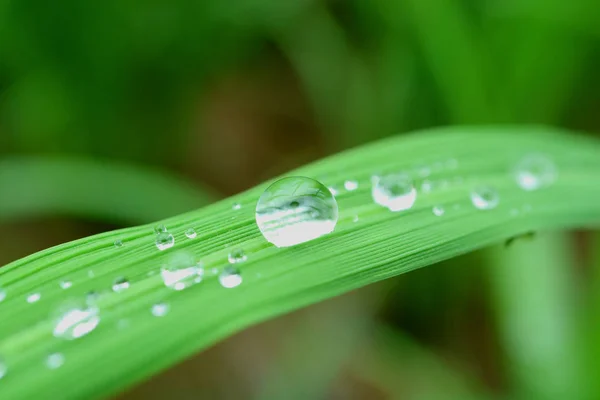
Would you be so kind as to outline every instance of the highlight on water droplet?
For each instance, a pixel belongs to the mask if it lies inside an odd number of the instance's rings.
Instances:
[[[174,246],[175,242],[175,239],[173,235],[167,231],[165,231],[157,234],[155,243],[158,250],[163,251],[170,248]]]
[[[0,357],[0,379],[2,379],[6,374],[8,370],[7,364],[6,363],[2,357]]]
[[[240,203],[235,203],[232,205],[232,209],[235,210],[240,210],[242,206],[241,205]]]
[[[334,196],[330,190],[321,183],[313,179],[305,177],[287,177],[277,181],[267,188],[258,201],[255,216],[258,227],[266,240],[278,247],[287,247],[310,241],[330,233],[334,230],[338,220],[338,206]]]
[[[51,353],[46,359],[46,366],[50,369],[55,369],[59,368],[64,364],[65,358],[63,354],[61,353]]]
[[[204,274],[204,270],[201,263],[196,263],[193,256],[189,253],[185,252],[180,252],[173,255],[168,264],[161,268],[161,277],[165,286],[176,291],[181,291],[197,283],[201,282]]]
[[[495,208],[499,203],[499,196],[496,190],[490,187],[485,186],[481,186],[475,188],[471,193],[470,197],[473,205],[478,209],[483,210],[487,210]]]
[[[557,174],[557,169],[553,161],[547,156],[543,154],[533,153],[525,156],[517,163],[514,170],[517,183],[523,189],[527,191],[531,191],[550,186],[556,180]]]
[[[352,221],[353,222],[355,223],[359,221],[359,217],[358,215],[354,215]]]
[[[68,280],[63,280],[59,282],[59,286],[63,289],[67,289],[71,287],[72,286],[72,282]]]
[[[225,288],[233,288],[239,286],[242,282],[242,277],[238,268],[231,266],[227,266],[229,267],[225,267],[219,276],[219,281],[221,285]]]
[[[403,211],[411,208],[415,203],[417,196],[417,192],[411,179],[407,174],[400,173],[396,174],[391,174],[383,176],[372,176],[372,199],[378,204],[387,208],[393,212]]]
[[[232,264],[241,263],[246,261],[247,260],[247,256],[243,250],[241,249],[234,249],[229,253],[228,258],[229,263]]]
[[[444,215],[445,211],[445,209],[441,206],[434,206],[432,209],[433,214],[437,216],[441,216]]]
[[[39,293],[33,293],[27,296],[27,302],[30,303],[34,303],[40,300],[41,296],[41,294]]]
[[[6,295],[6,291],[2,288],[0,286],[0,301],[1,303],[4,299],[5,301]]]
[[[331,186],[329,187],[328,188],[328,189],[333,196],[334,196],[338,195],[338,191],[335,187]]]
[[[119,293],[117,292],[122,292],[126,290],[130,287],[130,284],[127,278],[123,277],[117,277],[113,283],[112,288],[113,291]]]
[[[192,228],[190,228],[185,231],[185,236],[190,239],[192,239],[196,238],[197,234],[195,230]]]
[[[99,308],[79,302],[73,302],[61,307],[53,331],[54,337],[70,340],[76,339],[86,335],[93,331],[98,325],[100,321]]]
[[[353,191],[357,189],[358,189],[359,184],[358,183],[356,180],[346,180],[344,183],[344,188],[348,191]]]
[[[117,248],[119,248],[123,246],[123,244],[122,240],[115,240],[114,242],[114,246]]]
[[[151,314],[157,317],[162,317],[166,315],[169,311],[170,307],[167,303],[161,302],[162,303],[157,303],[151,306]]]

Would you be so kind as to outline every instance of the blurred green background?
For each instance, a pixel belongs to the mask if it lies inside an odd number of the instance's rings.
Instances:
[[[0,265],[53,245],[101,231],[148,222],[202,206],[328,154],[394,134],[432,126],[470,124],[550,124],[597,134],[600,130],[600,3],[596,0],[330,0],[135,0],[75,1],[9,0],[0,2],[0,220],[4,238],[0,242]],[[249,329],[118,397],[122,399],[600,399],[600,238],[596,232],[542,233],[389,280]]]

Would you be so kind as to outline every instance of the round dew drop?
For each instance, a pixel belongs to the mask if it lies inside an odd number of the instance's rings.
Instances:
[[[232,266],[229,266],[224,268],[224,269],[219,276],[219,281],[221,285],[225,288],[233,288],[239,286],[242,282],[242,277],[238,269]]]
[[[41,296],[41,294],[39,293],[33,293],[27,296],[27,302],[30,303],[34,303],[40,300]]]
[[[119,248],[123,246],[123,244],[122,240],[115,240],[114,242],[114,246],[117,248]]]
[[[357,189],[359,185],[357,181],[353,180],[346,180],[344,184],[344,188],[348,191],[353,191]]]
[[[499,196],[497,192],[493,189],[489,187],[479,187],[471,192],[471,200],[474,206],[478,209],[483,210],[487,210],[492,209],[498,206],[499,202]]]
[[[391,174],[384,176],[372,176],[372,197],[375,203],[387,208],[393,212],[403,211],[411,208],[416,201],[417,193],[412,181],[408,175],[404,174]]]
[[[113,291],[119,293],[117,292],[122,292],[129,288],[130,284],[126,277],[118,277],[114,282],[112,288]]]
[[[67,280],[62,280],[64,281],[59,282],[59,286],[63,289],[67,289],[71,287],[72,286],[72,282]]]
[[[168,249],[174,246],[175,242],[175,240],[174,236],[170,233],[166,231],[165,232],[161,232],[156,235],[156,241],[155,243],[157,248],[161,251]]]
[[[242,206],[241,205],[240,203],[235,203],[232,205],[232,209],[235,210],[240,210]]]
[[[228,258],[229,263],[232,264],[241,263],[246,261],[247,260],[247,256],[243,250],[241,249],[236,249],[229,253]]]
[[[321,183],[313,179],[305,177],[287,177],[277,181],[267,188],[258,201],[255,216],[258,227],[266,240],[278,247],[289,247],[313,240],[330,233],[334,230],[338,220],[338,206],[334,196],[328,188]]]
[[[59,368],[64,364],[65,358],[63,354],[61,353],[53,353],[48,356],[46,360],[46,364],[49,369],[55,369]]]
[[[151,308],[151,314],[157,317],[162,317],[166,315],[169,311],[170,307],[167,303],[155,303]]]
[[[434,206],[432,210],[434,215],[439,216],[440,216],[444,215],[445,211],[445,209],[441,206]]]
[[[194,239],[197,235],[196,231],[192,228],[190,228],[185,232],[185,236],[190,239]]]
[[[552,160],[543,154],[529,154],[521,159],[517,164],[515,168],[515,177],[518,184],[521,188],[527,191],[532,191],[549,186],[556,180],[557,170]]]

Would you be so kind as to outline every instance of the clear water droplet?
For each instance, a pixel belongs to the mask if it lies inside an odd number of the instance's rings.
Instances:
[[[165,231],[166,232],[161,232],[156,235],[156,241],[155,243],[158,250],[163,251],[170,248],[174,246],[175,242],[175,240],[174,236],[170,233]]]
[[[229,267],[225,267],[219,276],[219,281],[221,285],[225,288],[233,288],[239,286],[242,282],[242,277],[238,269],[232,266],[227,266]]]
[[[483,210],[487,210],[495,208],[499,203],[499,196],[496,190],[490,187],[476,187],[471,193],[471,200],[474,206],[478,209]]]
[[[191,254],[185,252],[181,252],[173,255],[173,256],[167,265],[161,268],[161,277],[165,286],[176,291],[181,291],[197,283],[201,282],[204,274],[204,270],[201,263],[197,264]]]
[[[72,282],[67,280],[64,280],[59,282],[59,286],[63,289],[67,289],[71,287],[72,286]]]
[[[130,287],[130,283],[128,279],[124,277],[117,277],[113,283],[112,288],[113,291],[119,293],[117,292],[122,292],[126,290]]]
[[[441,206],[434,206],[432,210],[434,215],[439,216],[440,216],[444,215],[445,211],[445,209]]]
[[[46,362],[46,366],[50,369],[55,369],[59,368],[64,364],[65,358],[63,354],[61,353],[52,353],[47,357]]]
[[[186,230],[185,235],[187,238],[192,239],[196,238],[197,234],[195,230],[192,228],[190,228]]]
[[[8,370],[7,364],[6,363],[3,358],[0,357],[0,379],[2,379],[6,374]]]
[[[151,306],[151,314],[157,317],[162,317],[166,315],[169,311],[170,307],[167,303],[161,302],[162,303],[157,303]]]
[[[0,286],[0,301],[1,303],[4,299],[5,301],[6,295],[6,291],[2,288]]]
[[[240,210],[242,206],[241,205],[240,203],[235,203],[232,205],[232,209],[235,210]]]
[[[374,201],[378,204],[385,207],[394,212],[410,209],[416,201],[417,193],[412,181],[408,175],[404,174],[392,174],[384,176],[374,176],[372,179],[372,196]]]
[[[557,174],[556,166],[550,158],[542,154],[529,154],[521,159],[517,164],[515,168],[515,177],[518,184],[521,188],[527,191],[532,191],[549,186],[555,181]]]
[[[359,221],[359,217],[360,216],[356,215],[354,216],[352,221],[355,223]]]
[[[269,186],[261,196],[257,204],[255,217],[258,226],[266,240],[278,247],[289,247],[312,240],[333,232],[338,220],[338,206],[334,196],[327,187],[316,180],[304,177],[289,177],[281,179]]]
[[[167,229],[165,225],[161,224],[156,226],[155,225],[154,230],[155,234],[158,234],[167,232]]]
[[[33,293],[27,296],[27,302],[30,303],[34,303],[40,300],[41,296],[41,294],[39,293]]]
[[[229,263],[232,264],[241,263],[246,261],[247,260],[247,256],[243,250],[241,249],[235,249],[229,253],[228,258]]]
[[[429,180],[424,180],[421,184],[421,191],[425,193],[428,193],[432,191],[433,187],[433,185],[431,181]]]
[[[90,278],[94,278],[95,276],[95,274],[93,270],[89,270],[88,273],[88,277]]]
[[[357,181],[353,180],[346,180],[344,184],[344,188],[348,191],[353,191],[357,189],[359,185]]]
[[[93,331],[98,325],[100,321],[99,310],[98,308],[87,304],[71,304],[61,308],[61,311],[57,319],[53,332],[54,337],[70,340],[76,339],[86,335]]]
[[[115,240],[114,242],[114,246],[117,248],[119,248],[123,246],[123,244],[122,240]]]

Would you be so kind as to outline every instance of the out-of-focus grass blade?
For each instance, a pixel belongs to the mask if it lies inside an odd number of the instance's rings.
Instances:
[[[584,380],[582,358],[577,345],[578,336],[577,317],[573,261],[575,257],[569,238],[562,234],[541,234],[534,238],[517,238],[507,246],[500,246],[487,253],[492,267],[492,284],[503,348],[507,357],[506,366],[517,398],[546,399],[585,398],[586,385]]]
[[[178,362],[229,335],[255,323],[362,286],[471,251],[529,231],[600,225],[600,141],[550,129],[545,127],[452,127],[399,136],[347,151],[292,171],[289,175],[311,176],[340,190],[336,198],[341,214],[334,233],[293,247],[277,249],[266,241],[255,224],[255,204],[271,181],[231,198],[163,221],[175,238],[174,248],[158,251],[153,226],[147,225],[98,235],[51,248],[0,268],[0,283],[7,296],[0,304],[0,354],[8,370],[0,383],[0,399],[58,398],[66,399],[103,397],[130,386]],[[70,299],[82,302],[91,290],[99,294],[100,323],[94,331],[78,340],[64,341],[52,336],[58,310]],[[372,175],[404,171],[414,178],[418,196],[414,206],[403,212],[393,212],[373,202],[371,180]],[[558,176],[553,184],[537,191],[523,191],[515,179],[514,164],[530,153],[543,154],[556,165]],[[181,252],[204,263],[205,276],[201,283],[180,291],[170,290],[161,279],[160,268],[179,260]],[[228,264],[228,253],[243,248],[248,260],[239,265],[243,283],[232,289],[222,287],[217,276]],[[484,186],[500,196],[498,206],[484,210],[474,207],[471,194]],[[51,371],[44,362],[50,353],[61,352],[65,364]],[[161,317],[152,316],[151,307],[158,303],[168,305],[168,314]],[[122,277],[128,278],[129,288],[115,292],[110,288]],[[345,180],[355,179],[359,187],[352,191],[341,190]],[[40,299],[32,304],[25,300],[33,293],[39,293]],[[58,284],[67,278],[73,284],[67,291]],[[198,235],[191,240],[184,233],[193,227]],[[431,211],[436,206],[446,209],[442,217]],[[114,246],[115,239],[122,241],[122,246]],[[424,190],[425,179],[432,190]]]
[[[48,157],[18,157],[0,159],[0,222],[41,216],[64,215],[75,216],[128,225],[146,223],[175,214],[189,211],[212,202],[219,197],[208,190],[201,189],[180,177],[156,169],[126,164],[85,159]]]

